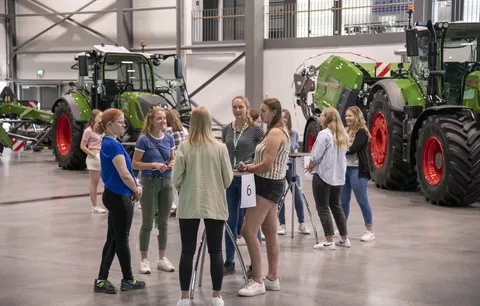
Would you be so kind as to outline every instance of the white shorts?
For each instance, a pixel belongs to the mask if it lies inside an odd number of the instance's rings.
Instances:
[[[100,153],[97,153],[95,158],[88,155],[86,159],[86,165],[88,170],[90,170],[101,171],[100,158]]]

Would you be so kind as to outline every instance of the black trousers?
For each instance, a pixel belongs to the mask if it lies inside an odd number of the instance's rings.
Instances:
[[[347,236],[347,229],[346,220],[340,201],[341,186],[332,186],[323,181],[316,172],[313,176],[312,184],[312,188],[317,210],[324,232],[325,236],[332,236],[334,232],[333,224],[330,211],[334,217],[337,227],[341,236]]]
[[[193,267],[193,261],[196,248],[198,231],[200,219],[179,219],[182,248],[179,267],[179,273],[181,289],[183,291],[189,291]],[[210,270],[213,286],[213,290],[220,291],[222,286],[223,278],[223,261],[222,248],[223,234],[225,221],[223,220],[204,219],[204,222],[206,230],[206,237],[209,255],[210,255]]]
[[[119,260],[124,280],[132,280],[133,278],[131,263],[131,257],[129,243],[129,235],[134,212],[134,206],[129,196],[123,196],[116,194],[105,188],[102,198],[104,204],[108,211],[108,228],[106,241],[103,249],[101,266],[98,279],[104,280],[108,279],[109,271],[115,255],[116,254]]]

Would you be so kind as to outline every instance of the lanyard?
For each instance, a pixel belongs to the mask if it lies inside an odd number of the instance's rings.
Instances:
[[[237,161],[237,145],[240,138],[247,127],[247,125],[248,121],[245,121],[244,125],[237,139],[237,128],[235,123],[234,127],[233,144],[234,149],[233,158],[234,156],[233,167],[235,168],[237,164],[236,159]]]

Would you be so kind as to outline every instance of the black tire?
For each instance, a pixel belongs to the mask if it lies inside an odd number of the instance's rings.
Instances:
[[[441,115],[432,115],[425,120],[419,133],[419,138],[417,143],[416,162],[418,177],[422,191],[427,200],[437,205],[456,206],[466,206],[475,202],[479,195],[480,171],[479,159],[480,155],[480,136],[473,125],[475,124],[471,117],[463,114],[443,114]]]
[[[60,102],[55,110],[53,121],[53,144],[54,154],[58,163],[58,165],[64,169],[73,170],[84,170],[86,167],[86,155],[80,148],[83,131],[83,123],[76,122],[69,106],[65,102]]]
[[[316,120],[310,120],[305,130],[303,142],[303,152],[311,152],[312,147],[318,134],[322,129],[319,122]]]
[[[381,89],[374,93],[370,106],[368,122],[369,130],[372,135],[369,147],[369,154],[371,178],[375,183],[378,188],[397,190],[414,190],[418,186],[415,167],[403,161],[402,155],[403,139],[403,129],[402,127],[403,113],[394,111],[390,108],[387,94]]]

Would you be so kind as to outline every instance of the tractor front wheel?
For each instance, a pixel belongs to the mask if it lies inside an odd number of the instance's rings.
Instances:
[[[404,162],[402,156],[403,140],[402,113],[393,111],[389,106],[388,96],[384,90],[378,90],[374,95],[370,103],[369,128],[371,136],[370,145],[370,150],[371,176],[377,187],[383,189],[406,190],[414,190],[417,186],[415,168],[408,163]]]
[[[433,115],[427,118],[423,123],[417,144],[416,165],[418,176],[422,191],[427,200],[435,204],[453,206],[465,206],[474,202],[478,196],[478,186],[472,179],[480,177],[478,173],[472,173],[480,167],[474,167],[475,162],[470,155],[480,146],[480,138],[474,139],[470,136],[474,130],[473,126],[474,122],[469,116],[453,114],[449,115],[443,114],[441,116]]]
[[[319,123],[315,120],[311,120],[308,124],[305,130],[304,136],[303,147],[303,152],[311,152],[317,136],[318,134],[321,130],[322,129]]]
[[[60,102],[55,111],[53,121],[53,134],[54,132],[53,142],[54,154],[58,163],[58,165],[64,169],[73,170],[84,170],[86,167],[85,160],[86,162],[86,155],[80,148],[83,131],[83,124],[76,122],[70,108],[66,103]]]

